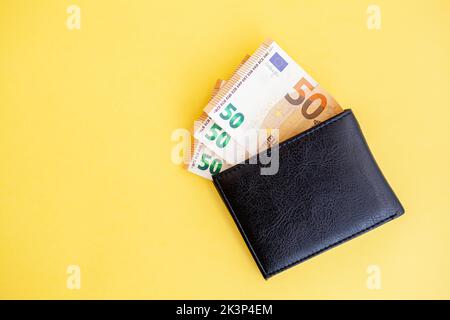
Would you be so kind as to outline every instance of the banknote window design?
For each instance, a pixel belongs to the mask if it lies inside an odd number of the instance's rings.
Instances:
[[[276,53],[268,60],[279,70],[277,71],[282,72],[288,64],[278,53]]]

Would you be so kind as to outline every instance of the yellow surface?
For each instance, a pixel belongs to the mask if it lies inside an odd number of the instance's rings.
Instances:
[[[43,1],[0,1],[0,298],[450,298],[450,96],[450,1],[375,1],[382,11],[381,30],[369,30],[366,26],[368,1],[202,1]],[[171,162],[171,132],[177,128],[189,128],[204,106],[216,77],[228,77],[243,55],[254,50],[268,36],[273,38],[343,105],[354,109],[378,163],[405,207],[405,216],[264,282],[231,217],[210,182],[188,173]],[[378,265],[382,273],[382,289],[370,290],[366,287],[368,265]],[[81,8],[81,30],[67,30],[67,7],[73,3]],[[81,290],[69,290],[66,286],[68,265],[81,267]]]

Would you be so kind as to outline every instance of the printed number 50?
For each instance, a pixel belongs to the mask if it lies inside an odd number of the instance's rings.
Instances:
[[[210,131],[211,135],[207,134],[206,138],[212,141],[216,140],[216,144],[219,148],[223,148],[229,143],[230,139],[230,135],[226,132],[224,130],[221,134],[222,129],[220,126],[215,123],[211,126]]]
[[[213,175],[218,174],[222,168],[222,164],[221,160],[217,159],[213,159],[211,163],[209,161],[211,160],[211,156],[206,154],[202,154],[201,163],[197,167],[201,170],[206,170],[209,168],[210,173]]]
[[[242,113],[238,112],[239,113],[234,113],[237,109],[233,104],[229,103],[224,109],[222,113],[220,113],[220,117],[224,120],[229,120],[230,127],[234,129],[239,127],[243,122],[244,120],[244,116]]]
[[[294,87],[298,94],[298,98],[293,98],[288,94],[285,95],[285,99],[292,105],[297,106],[303,103],[301,110],[303,116],[307,119],[313,119],[320,115],[323,111],[327,104],[327,98],[323,94],[319,93],[315,93],[310,96],[306,100],[306,94],[302,87],[304,86],[311,91],[315,90],[313,86],[309,81],[304,78],[302,78]],[[320,104],[313,112],[309,112],[309,108],[316,100],[320,100]]]

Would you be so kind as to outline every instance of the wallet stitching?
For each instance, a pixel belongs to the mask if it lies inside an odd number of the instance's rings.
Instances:
[[[398,215],[403,209],[399,209],[398,211],[384,219],[371,225],[368,227],[358,231],[338,241],[332,243],[322,248],[315,251],[310,254],[299,259],[275,270],[268,273],[267,274],[268,277],[289,268],[290,267],[302,262],[332,247],[336,246],[353,238],[388,221],[392,219]]]
[[[349,112],[345,111],[340,114],[335,118],[326,123],[321,124],[314,128],[312,130],[299,135],[291,140],[285,141],[286,142],[280,144],[279,147],[280,148],[288,145],[314,133],[316,133],[320,130],[328,127],[332,124],[337,122],[354,113],[350,110],[347,111]],[[243,164],[238,164],[216,176],[215,175],[215,180],[218,181],[222,178],[222,176],[228,175],[235,172],[237,170],[242,168],[246,166],[246,163],[241,163]]]

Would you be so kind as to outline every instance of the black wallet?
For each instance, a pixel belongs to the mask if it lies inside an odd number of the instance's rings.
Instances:
[[[401,215],[404,209],[382,174],[368,147],[355,117],[351,110],[345,111],[310,129],[279,144],[279,169],[275,175],[261,175],[261,164],[242,163],[228,169],[213,177],[213,181],[253,256],[265,279],[376,227]]]

